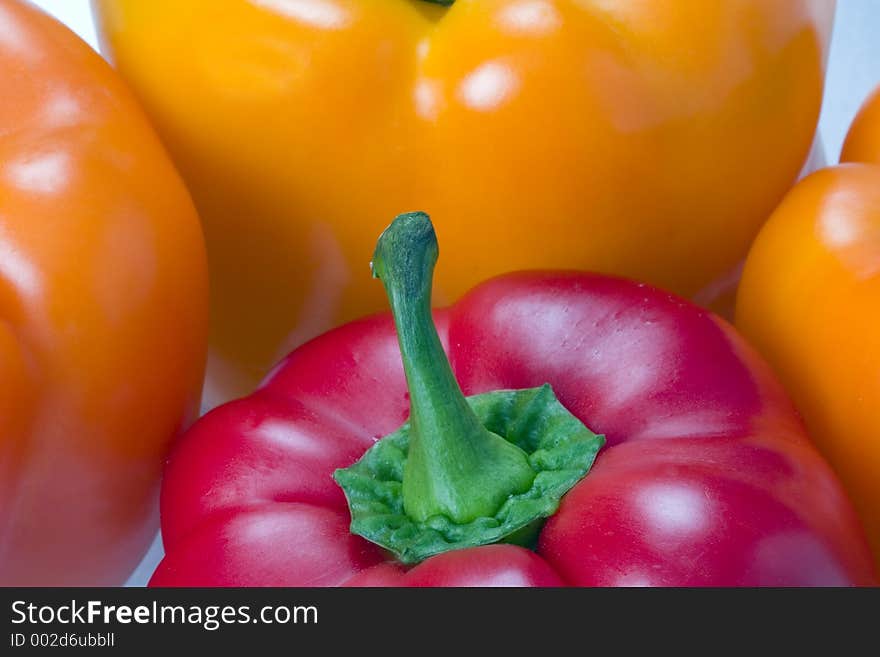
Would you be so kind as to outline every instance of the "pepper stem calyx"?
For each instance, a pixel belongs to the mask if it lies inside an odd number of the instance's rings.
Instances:
[[[555,512],[561,498],[590,468],[605,439],[589,430],[559,402],[549,385],[522,390],[503,390],[467,397],[461,391],[434,324],[431,308],[432,279],[439,252],[436,235],[428,215],[417,212],[398,216],[378,240],[371,265],[374,276],[382,281],[391,306],[410,398],[410,420],[399,429],[378,441],[357,463],[333,474],[345,492],[352,517],[351,531],[393,551],[405,563],[414,563],[439,552],[502,541],[529,543],[543,520]]]

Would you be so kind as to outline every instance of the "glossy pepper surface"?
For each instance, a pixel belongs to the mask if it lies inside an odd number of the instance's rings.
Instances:
[[[200,226],[191,199],[147,120],[118,76],[91,48],[57,22],[19,0],[0,0],[0,224],[0,507],[0,585],[116,585],[124,583],[157,531],[158,491],[161,466],[169,443],[197,414],[207,346],[207,266]]]
[[[861,515],[877,559],[880,564],[880,331],[880,166],[873,164],[847,164],[818,171],[797,184],[769,220],[749,253],[739,293],[736,317],[737,325],[776,369],[804,418],[812,438],[837,471]]]
[[[380,240],[372,265],[388,291],[394,315],[375,315],[337,328],[292,351],[251,396],[222,405],[201,418],[175,447],[166,467],[162,492],[162,528],[166,555],[150,582],[155,586],[598,585],[840,585],[877,583],[871,556],[857,518],[837,479],[807,438],[793,407],[766,366],[726,322],[678,297],[641,283],[588,273],[527,272],[504,275],[477,286],[449,309],[430,312],[430,280],[437,246],[424,214],[400,216]],[[458,385],[475,411],[481,398],[503,399],[513,391],[550,389],[577,426],[602,433],[606,442],[588,473],[568,491],[532,540],[486,544],[466,534],[470,547],[434,550],[470,522],[494,532],[497,502],[473,499],[479,494],[510,491],[501,508],[556,466],[548,450],[536,476],[523,471],[515,450],[504,451],[477,435],[486,428],[499,437],[500,413],[483,413],[483,428],[473,426]],[[557,429],[571,419],[555,416],[551,422],[525,424],[528,441]],[[391,459],[376,461],[375,478],[356,475],[381,445],[391,445]],[[392,558],[426,536],[433,542],[425,559]],[[394,442],[408,434],[408,453],[394,453]],[[388,543],[361,538],[377,527]],[[363,509],[375,524],[364,533]]]
[[[249,393],[270,366],[297,345],[338,324],[384,308],[381,290],[359,275],[363,257],[390,216],[422,207],[443,231],[448,254],[437,270],[435,297],[444,305],[488,277],[517,269],[570,268],[621,274],[661,286],[704,304],[720,303],[760,226],[797,177],[809,151],[822,98],[825,51],[835,2],[828,0],[613,2],[594,0],[456,0],[448,6],[422,0],[94,0],[103,51],[129,81],[151,115],[191,188],[205,227],[212,272],[212,343],[207,394],[209,404]]]

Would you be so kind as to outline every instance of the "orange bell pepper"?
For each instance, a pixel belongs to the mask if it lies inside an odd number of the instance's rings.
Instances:
[[[836,469],[860,513],[878,564],[880,560],[880,330],[880,166],[873,164],[846,164],[813,173],[795,187],[764,226],[748,256],[737,300],[736,323],[778,371],[804,417],[814,441]],[[880,95],[875,95],[848,135],[844,157],[880,157]]]
[[[880,85],[866,101],[854,120],[847,135],[841,154],[841,162],[868,162],[880,164]]]
[[[804,0],[613,2],[594,0],[456,0],[448,6],[422,0],[94,0],[104,51],[137,91],[185,176],[205,224],[212,278],[212,337],[208,396],[211,403],[249,392],[270,364],[298,344],[333,325],[384,308],[380,291],[361,275],[363,257],[389,217],[411,209],[430,212],[447,253],[437,272],[435,299],[440,305],[452,301],[478,282],[503,271],[527,268],[582,268],[637,277],[708,304],[728,291],[757,229],[797,177],[809,151],[822,98],[825,52],[835,3]]]
[[[52,19],[20,0],[0,0],[0,79],[4,80],[0,109],[0,379],[0,585],[120,585],[136,565],[157,531],[157,495],[162,463],[170,441],[196,416],[204,368],[208,330],[207,263],[199,222],[189,195],[141,110],[112,69],[78,37]]]

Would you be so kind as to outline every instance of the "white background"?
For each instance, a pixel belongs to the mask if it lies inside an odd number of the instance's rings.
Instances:
[[[825,100],[819,126],[820,143],[828,162],[836,161],[849,124],[864,99],[872,89],[880,83],[880,0],[838,0],[837,14],[832,38]],[[88,0],[31,0],[67,24],[97,50],[97,41]],[[146,582],[161,557],[161,547],[158,539],[131,578],[128,584],[141,585]]]

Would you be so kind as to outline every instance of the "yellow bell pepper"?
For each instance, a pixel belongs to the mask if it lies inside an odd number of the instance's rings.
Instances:
[[[330,326],[383,307],[381,290],[362,275],[377,232],[401,211],[424,210],[432,214],[445,249],[436,277],[435,301],[448,303],[478,281],[503,271],[524,268],[581,268],[637,277],[711,305],[729,290],[752,238],[799,173],[811,146],[822,97],[825,53],[835,3],[798,0],[611,2],[604,0],[369,0],[94,0],[104,50],[140,96],[192,190],[206,230],[212,279],[212,348],[208,394],[210,404],[249,390],[279,356]]]

